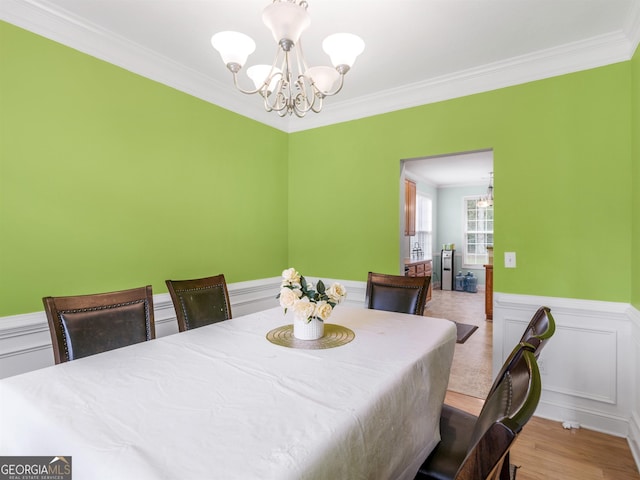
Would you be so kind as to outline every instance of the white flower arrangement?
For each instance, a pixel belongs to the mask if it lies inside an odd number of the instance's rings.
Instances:
[[[315,287],[311,282],[307,282],[305,278],[293,268],[289,268],[282,272],[282,277],[281,290],[277,297],[285,313],[291,308],[298,319],[303,319],[308,323],[313,318],[323,321],[327,320],[330,316],[334,308],[346,298],[346,289],[339,283],[334,283],[327,289],[321,279]]]

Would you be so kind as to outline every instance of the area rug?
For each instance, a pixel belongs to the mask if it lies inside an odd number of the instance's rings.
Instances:
[[[478,328],[478,326],[455,322],[457,330],[457,338],[456,343],[461,344],[465,343],[465,342]]]

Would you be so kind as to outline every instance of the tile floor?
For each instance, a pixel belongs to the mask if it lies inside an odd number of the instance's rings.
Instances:
[[[433,317],[444,318],[462,323],[478,325],[478,329],[472,334],[464,344],[456,344],[448,390],[485,399],[492,382],[492,322],[485,320],[484,292],[472,293],[434,289],[432,293],[432,300],[426,304],[424,315]]]

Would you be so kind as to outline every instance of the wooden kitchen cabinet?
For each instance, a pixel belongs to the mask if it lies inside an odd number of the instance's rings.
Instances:
[[[485,312],[487,320],[492,320],[493,314],[493,267],[492,263],[487,265],[484,265],[485,269],[486,284],[485,289]]]
[[[415,236],[416,216],[416,183],[405,178],[405,219],[404,236]]]
[[[406,260],[405,263],[405,275],[408,276],[419,277],[423,277],[428,276],[432,278],[432,260]],[[430,301],[432,296],[432,282],[430,282],[428,287],[426,302]]]

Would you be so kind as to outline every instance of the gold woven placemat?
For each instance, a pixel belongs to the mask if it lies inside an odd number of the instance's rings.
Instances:
[[[325,324],[324,329],[324,336],[316,340],[300,340],[293,336],[293,325],[290,324],[275,328],[267,333],[266,337],[271,343],[286,347],[302,349],[325,349],[332,348],[344,345],[352,341],[355,337],[355,333],[350,329],[341,325],[329,324]]]

